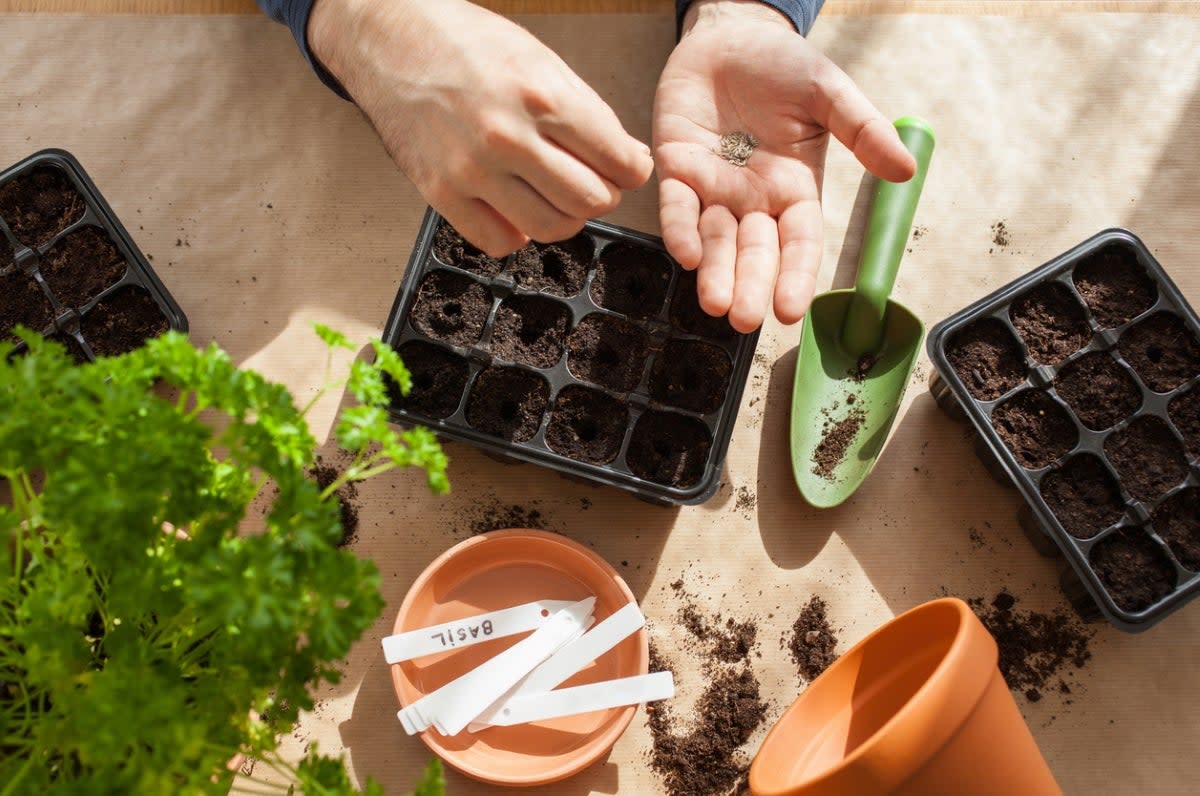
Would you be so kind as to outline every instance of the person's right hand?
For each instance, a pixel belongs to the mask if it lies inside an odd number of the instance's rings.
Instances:
[[[501,16],[462,0],[318,0],[309,19],[308,38],[311,52],[342,85],[373,124],[389,153],[431,206],[444,216],[466,239],[492,256],[506,255],[532,239],[544,242],[566,239],[578,232],[587,220],[615,209],[624,190],[640,187],[654,168],[649,148],[628,134],[611,108],[554,53],[524,29]]]

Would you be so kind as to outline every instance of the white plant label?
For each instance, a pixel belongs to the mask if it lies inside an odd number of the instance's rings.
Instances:
[[[460,619],[385,637],[382,641],[385,660],[392,664],[452,649],[468,646],[494,638],[501,638],[536,629],[557,612],[573,604],[573,601],[553,600],[539,600],[516,606]]]

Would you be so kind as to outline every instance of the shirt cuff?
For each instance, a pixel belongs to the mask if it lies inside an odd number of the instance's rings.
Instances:
[[[332,74],[328,72],[312,53],[308,45],[307,36],[307,27],[315,0],[255,0],[263,12],[275,20],[284,24],[291,30],[303,56],[320,80],[343,99],[353,100]]]
[[[802,35],[807,35],[816,19],[825,0],[758,0],[764,4],[773,7],[785,15],[792,23],[795,29]],[[677,39],[681,34],[684,15],[693,0],[676,0],[676,27]]]

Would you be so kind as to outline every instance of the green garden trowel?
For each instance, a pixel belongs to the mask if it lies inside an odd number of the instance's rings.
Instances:
[[[794,382],[790,429],[790,448],[795,481],[806,501],[819,508],[834,507],[849,498],[869,474],[890,431],[923,339],[925,326],[910,310],[889,298],[907,240],[934,146],[934,133],[928,124],[917,117],[904,117],[894,122],[901,139],[917,161],[916,174],[905,183],[877,182],[854,289],[827,292],[815,298],[803,322]]]

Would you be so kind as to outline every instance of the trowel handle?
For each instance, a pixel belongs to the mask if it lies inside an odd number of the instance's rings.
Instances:
[[[905,116],[893,122],[901,140],[913,155],[917,164],[915,175],[903,184],[879,180],[874,194],[870,217],[858,268],[854,294],[851,298],[842,330],[842,344],[848,354],[855,357],[878,351],[883,337],[887,305],[907,242],[935,143],[932,128],[919,117]]]

